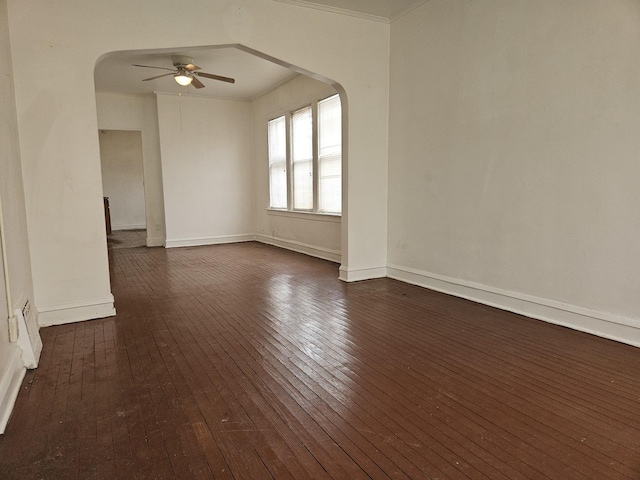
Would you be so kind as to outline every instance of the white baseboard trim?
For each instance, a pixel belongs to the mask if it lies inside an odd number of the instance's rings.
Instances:
[[[163,237],[151,237],[147,236],[146,241],[146,246],[149,247],[157,247],[164,246],[165,242]]]
[[[255,235],[251,234],[242,234],[238,235],[230,235],[211,237],[188,238],[178,239],[167,239],[165,243],[165,248],[170,248],[194,246],[199,246],[220,244],[244,242],[255,240]]]
[[[67,304],[44,306],[38,306],[38,324],[42,327],[72,323],[87,320],[115,316],[116,312],[114,306],[114,302],[113,295],[109,294],[109,297],[95,301],[79,302],[71,304]]]
[[[353,282],[387,277],[387,267],[370,267],[353,269],[349,269],[342,266],[340,268],[339,279],[345,282]]]
[[[261,243],[275,246],[300,253],[330,261],[337,263],[341,262],[341,252],[338,250],[334,250],[323,247],[316,246],[296,241],[262,235],[256,235],[255,240]]]
[[[134,224],[116,225],[112,224],[111,226],[113,231],[134,230],[141,230],[146,229],[146,224]]]
[[[9,362],[5,365],[1,367],[0,376],[0,434],[4,433],[6,426],[8,422],[21,386],[22,381],[26,372],[26,369],[22,362],[20,350],[14,343],[14,347]]]
[[[497,308],[536,319],[592,334],[638,347],[640,347],[640,321],[631,318],[614,315],[609,313],[591,310],[551,300],[499,289],[484,285],[417,270],[397,265],[388,265],[388,276],[394,279],[452,295]]]

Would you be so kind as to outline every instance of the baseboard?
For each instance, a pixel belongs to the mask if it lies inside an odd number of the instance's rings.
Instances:
[[[38,306],[38,324],[42,327],[72,323],[87,320],[107,317],[116,315],[113,296],[110,293],[108,298],[95,301],[90,301],[79,303],[45,306]]]
[[[472,282],[447,277],[396,265],[388,265],[388,277],[401,281],[459,297],[536,319],[592,334],[638,347],[640,347],[640,320],[619,316],[604,312],[595,311],[551,300],[503,290]]]
[[[240,235],[231,235],[211,237],[188,238],[178,239],[167,239],[165,243],[165,247],[168,248],[211,245],[251,241],[255,240],[255,235],[251,234],[242,234]]]
[[[149,235],[146,239],[146,246],[149,247],[157,247],[164,246],[165,240],[164,242],[164,237],[149,237]]]
[[[267,244],[315,257],[330,261],[337,263],[341,262],[341,252],[338,250],[334,250],[308,244],[296,241],[262,235],[256,235],[255,240],[261,243]]]
[[[146,224],[133,224],[117,225],[111,224],[112,231],[137,230],[142,230],[146,229]]]
[[[21,359],[20,350],[15,344],[11,344],[13,348],[9,362],[5,365],[1,367],[0,376],[0,434],[3,434],[11,414],[26,371]]]
[[[386,267],[372,267],[349,269],[341,265],[340,270],[339,279],[345,282],[353,282],[374,279],[379,278],[383,278],[387,276],[387,271]]]

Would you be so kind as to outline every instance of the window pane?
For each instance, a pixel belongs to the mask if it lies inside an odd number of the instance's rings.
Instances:
[[[312,171],[313,165],[312,160],[307,161],[299,161],[294,163],[293,168],[293,181],[294,187],[293,196],[295,209],[304,210],[311,210],[313,207],[313,175]]]
[[[270,197],[270,208],[287,209],[286,154],[286,142],[285,117],[283,116],[270,121],[269,120],[268,127],[269,173]]]
[[[341,175],[342,167],[341,163],[342,153],[341,105],[339,96],[335,95],[318,103],[318,142],[319,156],[318,160],[319,190],[318,194],[319,204],[318,211],[326,213],[341,213],[342,185]]]
[[[312,112],[311,107],[307,107],[293,112],[291,119],[291,129],[293,181],[293,208],[300,210],[313,210],[313,171]]]
[[[286,173],[286,167],[284,162],[282,163],[275,163],[270,166],[270,207],[272,208],[287,209],[287,196]]]

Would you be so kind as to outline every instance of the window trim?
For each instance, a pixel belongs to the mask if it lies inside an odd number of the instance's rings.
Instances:
[[[301,211],[300,210],[294,211],[281,209],[267,208],[266,209],[268,215],[311,220],[321,221],[333,223],[339,223],[342,216],[341,214],[321,213],[317,212]]]

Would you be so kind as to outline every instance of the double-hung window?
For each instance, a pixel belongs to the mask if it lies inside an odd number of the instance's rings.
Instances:
[[[290,211],[339,215],[341,211],[342,179],[342,140],[341,107],[339,95],[334,95],[287,113],[268,122],[268,144],[270,208]]]

